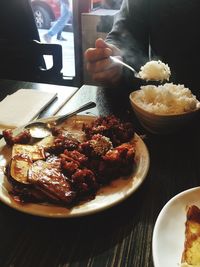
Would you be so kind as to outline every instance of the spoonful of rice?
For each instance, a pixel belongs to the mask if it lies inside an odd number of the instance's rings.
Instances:
[[[132,74],[133,72],[135,78],[140,79],[146,82],[157,82],[161,83],[169,80],[171,73],[170,69],[168,65],[159,60],[157,61],[153,60],[148,62],[143,66],[141,67],[139,72],[138,72],[131,66],[127,64],[121,60],[115,57],[111,56],[110,57],[113,62],[120,64],[132,71]]]
[[[148,81],[161,81],[159,82],[169,81],[169,79],[171,75],[171,71],[168,65],[159,60],[157,61],[153,60],[148,62],[143,66],[142,66],[138,74],[141,79]]]

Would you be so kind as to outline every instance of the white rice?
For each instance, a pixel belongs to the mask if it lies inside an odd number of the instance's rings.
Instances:
[[[184,87],[184,85],[176,85],[172,83],[165,83],[164,85],[156,86],[153,85],[141,86],[141,90],[138,91],[135,98],[136,103],[142,108],[147,111],[151,112],[155,114],[161,114],[165,115],[170,114],[179,114],[184,113],[200,108],[200,103],[188,88]]]
[[[139,76],[143,79],[149,81],[147,80],[160,81],[169,81],[170,75],[171,75],[171,71],[168,65],[163,63],[163,62],[159,60],[157,61],[153,61],[155,60],[147,62],[144,66],[142,66],[139,72]]]

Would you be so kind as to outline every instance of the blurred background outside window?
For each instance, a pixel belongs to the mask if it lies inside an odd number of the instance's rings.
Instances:
[[[76,1],[80,1],[82,12],[80,9],[80,18],[81,24],[87,23],[87,18],[85,21],[81,15],[93,15],[93,19],[95,17],[99,19],[99,15],[107,18],[102,21],[101,17],[100,19],[104,24],[108,20],[108,26],[105,25],[103,27],[104,28],[103,32],[109,31],[112,25],[112,20],[109,20],[107,17],[117,12],[111,13],[107,13],[111,10],[116,10],[120,9],[121,4],[122,0],[69,0],[70,6],[70,17],[65,26],[62,33],[63,40],[58,40],[56,35],[52,37],[52,43],[58,43],[62,45],[63,51],[63,75],[69,77],[73,77],[76,75],[75,70],[75,60],[74,45],[75,41],[80,42],[80,40],[88,38],[87,36],[75,36],[74,40],[73,14],[73,9]],[[60,4],[59,0],[31,0],[31,3],[35,18],[35,20],[39,33],[41,42],[45,42],[43,36],[51,27],[60,16]],[[86,30],[85,32],[86,25],[81,25],[79,35],[87,33],[88,34],[90,33]],[[52,63],[50,56],[45,56],[47,67],[51,67]],[[92,29],[90,39],[98,37]],[[96,25],[96,31],[101,31],[102,25]],[[83,50],[86,48],[85,44],[81,43],[81,46]]]

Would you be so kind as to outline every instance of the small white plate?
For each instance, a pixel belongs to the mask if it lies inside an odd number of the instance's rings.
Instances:
[[[175,196],[164,206],[159,215],[155,224],[153,235],[152,245],[154,266],[157,267],[177,267],[181,265],[181,259],[184,248],[185,234],[185,225],[186,219],[187,207],[193,205],[200,207],[200,187],[195,187],[182,192]]]
[[[3,140],[0,141],[0,200],[9,206],[22,212],[30,214],[44,217],[63,218],[76,217],[83,216],[95,213],[111,207],[115,205],[124,200],[136,191],[143,182],[147,174],[149,167],[149,155],[148,150],[145,144],[141,138],[135,133],[134,139],[136,142],[136,148],[135,165],[133,173],[128,177],[124,178],[120,178],[114,181],[109,185],[101,188],[97,193],[95,199],[79,204],[70,209],[53,205],[36,204],[30,203],[23,204],[15,202],[9,193],[9,185],[4,174],[5,165],[6,166],[10,160],[11,156],[11,149],[8,148]],[[88,123],[95,119],[95,117],[82,115],[78,115],[71,118],[67,121],[67,126],[70,125],[74,132],[80,132],[79,128],[82,126],[83,122],[87,122]]]

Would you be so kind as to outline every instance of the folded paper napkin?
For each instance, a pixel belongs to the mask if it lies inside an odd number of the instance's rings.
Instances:
[[[0,102],[0,129],[9,128],[14,128],[19,127],[27,123],[37,117],[42,110],[52,101],[56,98],[56,93],[49,93],[35,90],[31,89],[21,89],[19,90],[13,94],[7,96],[4,100]]]

